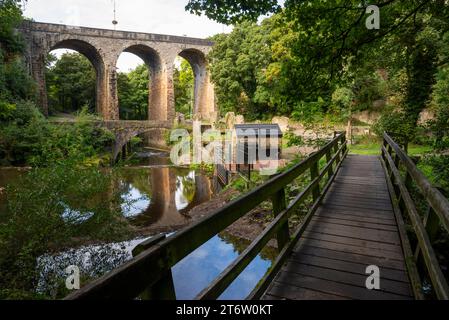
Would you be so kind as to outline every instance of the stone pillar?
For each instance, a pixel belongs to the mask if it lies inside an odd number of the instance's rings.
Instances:
[[[45,44],[44,39],[34,36],[28,28],[23,31],[23,36],[26,44],[25,57],[26,62],[30,76],[35,80],[36,84],[35,100],[38,107],[40,107],[42,113],[46,116],[48,116],[48,102],[46,85],[45,74],[45,64],[47,49]]]
[[[166,120],[172,122],[174,121],[176,113],[175,106],[175,101],[174,84],[173,75],[174,67],[172,63],[171,65],[167,66],[167,86],[166,91],[167,97],[166,116]]]
[[[42,113],[47,117],[49,112],[48,107],[48,101],[46,84],[45,75],[45,55],[41,52],[30,56],[30,60],[31,74],[37,85],[36,100],[37,103],[40,108]]]
[[[215,110],[216,112],[214,86],[210,79],[210,74],[208,70],[204,69],[199,75],[194,78],[196,78],[195,83],[195,112],[200,115],[202,119],[213,121],[215,121]]]
[[[167,68],[169,67],[163,65],[158,68],[154,68],[151,72],[150,90],[149,101],[149,120],[160,120],[165,121],[174,119],[174,98],[172,68]],[[173,104],[173,111],[170,110]]]
[[[104,75],[100,81],[104,83],[98,85],[97,90],[97,94],[99,97],[99,112],[102,116],[104,120],[119,120],[119,108],[118,99],[117,78],[117,74],[115,60],[109,59],[105,61]]]

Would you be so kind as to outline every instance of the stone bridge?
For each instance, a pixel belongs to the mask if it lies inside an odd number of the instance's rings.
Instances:
[[[44,114],[48,114],[48,105],[45,81],[45,61],[49,52],[56,49],[72,49],[84,55],[92,64],[95,69],[97,77],[96,90],[96,105],[97,113],[105,120],[119,120],[119,104],[117,90],[117,60],[122,52],[130,52],[141,58],[146,64],[150,72],[149,101],[149,120],[162,121],[172,121],[175,117],[175,106],[173,80],[174,62],[177,56],[185,58],[191,65],[194,72],[195,81],[194,92],[194,113],[198,118],[210,120],[214,117],[216,111],[213,86],[210,81],[206,57],[211,48],[213,43],[207,40],[176,36],[109,30],[44,23],[27,21],[21,26],[20,30],[24,37],[27,49],[26,58],[29,71],[38,83],[39,103]]]
[[[147,134],[151,132],[160,132],[164,129],[169,129],[172,127],[172,123],[168,121],[156,121],[152,120],[146,121],[125,121],[105,121],[99,122],[99,126],[100,125],[114,132],[116,139],[112,151],[112,159],[115,161],[125,145],[134,137],[138,135]],[[149,142],[158,147],[161,147],[164,142],[163,139],[161,132],[156,142],[152,139],[147,139]]]
[[[172,128],[172,122],[168,121],[159,121],[155,120],[141,121],[119,120],[100,120],[96,121],[94,120],[93,122],[95,126],[102,127],[107,129],[114,133],[115,137],[115,141],[112,147],[112,160],[115,161],[125,145],[134,137],[139,135],[151,133],[153,135],[158,133],[163,130],[168,130]],[[52,120],[51,123],[61,125],[72,125],[76,122],[73,120]],[[152,146],[160,147],[164,147],[159,139],[146,139],[154,144]]]

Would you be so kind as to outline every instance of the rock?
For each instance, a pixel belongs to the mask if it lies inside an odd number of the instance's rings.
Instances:
[[[235,124],[235,113],[233,112],[227,112],[225,116],[225,120],[226,128],[229,129],[233,129]]]
[[[380,112],[372,111],[371,113],[369,110],[365,110],[365,111],[354,113],[352,117],[353,119],[367,124],[372,125],[377,122],[381,115]]]
[[[235,124],[243,124],[245,123],[244,116],[242,115],[237,115],[235,119]]]
[[[383,110],[386,105],[387,101],[384,99],[378,99],[380,100],[375,100],[372,105],[373,109],[378,110]]]
[[[435,114],[432,110],[426,109],[420,113],[418,123],[420,125],[424,125],[429,121],[434,119],[435,118]]]
[[[288,117],[273,117],[272,120],[272,124],[278,124],[281,130],[284,134],[288,132],[290,128],[289,123],[290,121]]]

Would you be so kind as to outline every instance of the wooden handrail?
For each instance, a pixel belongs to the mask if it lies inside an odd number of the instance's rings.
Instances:
[[[435,211],[435,212],[439,217],[442,224],[449,233],[449,200],[438,190],[434,187],[432,185],[421,171],[417,168],[415,164],[406,154],[392,139],[387,133],[383,136],[385,140],[402,162],[405,167],[407,171],[416,183],[420,190],[422,194]]]
[[[439,299],[449,299],[449,286],[442,272],[432,245],[432,240],[429,234],[435,234],[436,230],[440,224],[448,231],[449,221],[449,201],[435,188],[431,184],[419,170],[413,162],[391,137],[385,132],[383,145],[381,149],[382,153],[382,161],[387,174],[389,188],[395,207],[403,215],[407,214],[411,222],[417,238],[417,244],[415,250],[409,250],[410,246],[405,232],[401,232],[401,240],[403,244],[405,258],[412,285],[416,296],[422,298],[422,284],[416,266],[421,257],[424,259],[425,267],[433,287],[434,292]],[[423,220],[420,216],[417,210],[408,188],[413,180],[429,205],[429,209],[428,216]],[[401,163],[406,173],[405,182],[402,177],[400,171]],[[410,260],[414,265],[410,266]],[[397,223],[400,226],[404,223]],[[434,223],[429,223],[431,219]]]
[[[160,287],[161,282],[168,281],[171,286],[171,268],[189,254],[264,201],[272,198],[275,219],[249,247],[207,288],[197,298],[217,298],[256,256],[276,233],[281,261],[290,250],[302,232],[295,231],[293,239],[289,236],[288,219],[289,213],[301,203],[310,193],[314,193],[314,204],[299,229],[303,230],[326,193],[348,151],[344,134],[339,134],[334,139],[321,149],[285,172],[272,178],[262,185],[233,201],[206,217],[165,239],[159,239],[149,247],[145,247],[141,253],[123,265],[66,297],[67,300],[78,299],[131,299],[150,291],[152,287]],[[311,171],[311,183],[286,208],[281,204],[286,202],[284,188],[307,170]],[[326,164],[322,172],[314,173],[320,161],[326,155]],[[175,299],[174,293],[170,296],[164,296],[151,294],[148,296],[170,299]],[[327,185],[320,191],[319,184],[328,175]],[[264,287],[268,285],[261,280],[258,287]],[[276,268],[272,268],[268,275],[272,276]]]

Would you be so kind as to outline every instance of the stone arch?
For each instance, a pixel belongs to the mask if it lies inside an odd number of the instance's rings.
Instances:
[[[215,110],[214,90],[210,80],[206,55],[200,50],[192,48],[187,48],[179,52],[178,55],[188,61],[192,68],[194,75],[194,101],[193,112],[195,116],[204,119],[211,119]]]
[[[105,117],[107,113],[107,81],[105,75],[105,64],[102,56],[99,51],[91,44],[86,41],[72,38],[69,38],[58,41],[54,44],[49,47],[48,53],[54,50],[61,49],[68,49],[76,51],[86,57],[90,61],[96,72],[96,107],[97,113]]]
[[[141,128],[123,129],[113,130],[115,133],[115,143],[113,147],[112,154],[112,162],[115,163],[119,155],[122,151],[126,144],[133,138],[140,135],[149,135],[157,137],[152,139],[147,137],[148,140],[153,140],[153,144],[157,147],[162,147],[165,142],[158,141],[157,138],[159,136],[163,136],[164,130],[168,130],[170,127],[166,124],[161,123],[158,128],[154,127],[150,128],[143,126]]]
[[[117,60],[122,52],[126,52],[134,54],[143,60],[149,69],[150,80],[149,85],[148,109],[149,120],[166,120],[169,118],[168,113],[168,108],[167,103],[168,99],[167,94],[167,81],[165,64],[159,52],[155,49],[146,44],[137,43],[126,46],[118,55]],[[117,111],[118,109],[118,103],[117,105]]]

